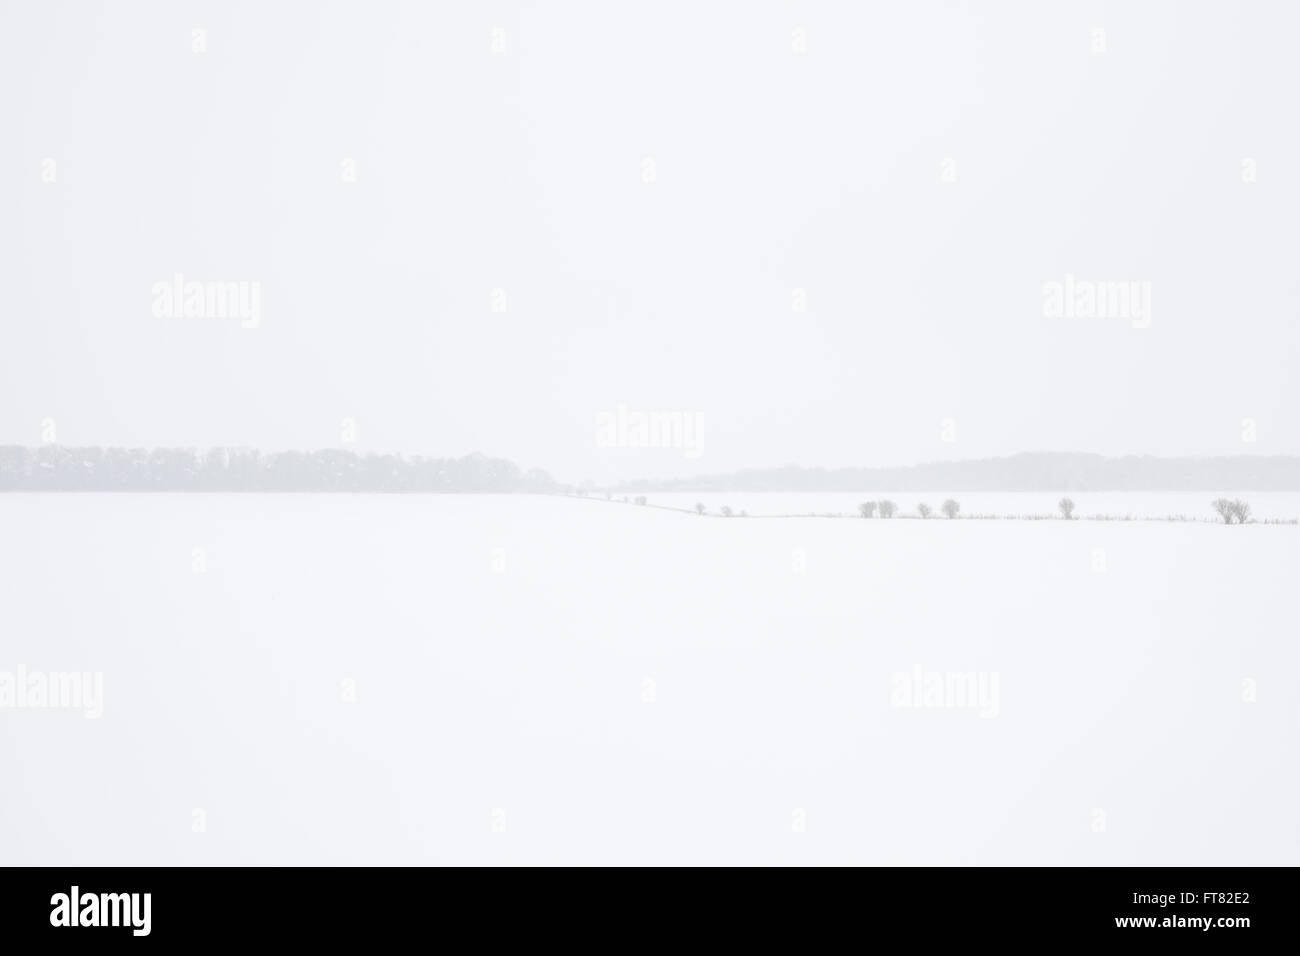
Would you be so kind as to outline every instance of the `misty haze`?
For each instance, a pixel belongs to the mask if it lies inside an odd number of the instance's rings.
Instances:
[[[1300,574],[1300,236],[1294,8],[1285,4],[779,4],[185,4],[0,4],[0,302],[0,582],[0,774],[0,856],[19,866],[310,864],[1270,866],[1300,860],[1295,582]]]

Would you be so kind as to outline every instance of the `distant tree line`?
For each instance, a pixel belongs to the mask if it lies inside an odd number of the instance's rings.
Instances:
[[[1252,516],[1250,504],[1240,499],[1219,498],[1210,503],[1214,510],[1226,524],[1264,523],[1269,524],[1300,524],[1300,519],[1264,519],[1259,523]],[[865,519],[879,518],[911,517],[907,514],[899,514],[898,504],[888,499],[861,502],[857,507],[858,514]],[[712,514],[704,502],[696,502],[691,509],[667,505],[668,510],[690,511],[700,516],[715,514],[722,517],[750,517],[745,510],[737,511],[726,504]],[[1142,519],[1129,515],[1093,514],[1086,520],[1101,521],[1126,521],[1143,520],[1184,522],[1193,520],[1182,514]],[[977,520],[1051,520],[1051,514],[1035,513],[1009,514],[1004,515],[983,513],[966,516]],[[1077,520],[1074,501],[1067,496],[1058,501],[1057,509],[1064,521]],[[956,499],[946,498],[939,509],[947,519],[956,519],[961,513],[961,505]],[[769,515],[767,517],[817,517],[836,518],[849,517],[841,513],[820,513],[809,512],[804,514]],[[927,502],[919,502],[915,513],[922,519],[931,518],[936,512]],[[642,506],[648,503],[646,496],[637,496],[635,503]],[[607,491],[604,498],[609,501],[615,500],[612,493]],[[580,489],[575,493],[582,497],[586,492]],[[629,503],[630,499],[624,495],[622,502]]]
[[[1239,499],[1218,498],[1210,504],[1226,524],[1244,524],[1251,521],[1251,509],[1248,503]],[[882,518],[891,518],[897,513],[897,507],[894,502],[887,499],[879,501],[866,501],[858,505],[859,514],[864,518],[872,518],[878,510]],[[1070,497],[1063,497],[1058,503],[1058,509],[1065,521],[1074,519],[1075,503]],[[949,498],[942,504],[942,510],[948,519],[956,518],[960,511],[960,503],[954,499]],[[933,510],[928,503],[918,503],[917,511],[922,519],[931,517]],[[704,514],[704,505],[698,503],[695,508],[699,513]]]
[[[0,446],[0,491],[55,490],[84,491],[417,492],[551,492],[560,489],[547,473],[537,469],[525,471],[510,461],[475,453],[458,459],[392,455],[360,455],[346,450],[292,451],[264,454],[252,449],[219,447],[205,451],[177,448],[109,448],[48,445],[38,447]]]
[[[1287,491],[1300,490],[1300,456],[1263,456],[1247,455],[1212,458],[1105,457],[1091,454],[1037,452],[992,459],[938,462],[902,467],[823,469],[789,466],[674,479],[628,482],[610,488],[615,495],[627,492],[688,492],[698,494],[721,494],[755,492],[935,493],[990,491],[994,492],[1203,491],[1214,492],[1220,489]]]

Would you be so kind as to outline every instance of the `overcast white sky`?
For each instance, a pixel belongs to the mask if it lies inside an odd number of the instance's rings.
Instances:
[[[274,3],[2,2],[0,20],[0,443],[38,444],[47,418],[63,444],[250,445],[269,450],[339,446],[341,419],[356,420],[356,449],[456,456],[477,450],[547,469],[562,480],[656,477],[776,465],[886,465],[1044,450],[1177,454],[1300,453],[1300,265],[1297,5],[1293,3]],[[179,273],[191,280],[260,282],[261,324],[155,317],[152,286]],[[1043,284],[1066,277],[1150,282],[1151,323],[1044,317]],[[595,417],[618,406],[691,412],[704,421],[702,453],[597,447]],[[1256,441],[1243,443],[1242,419],[1254,419]]]

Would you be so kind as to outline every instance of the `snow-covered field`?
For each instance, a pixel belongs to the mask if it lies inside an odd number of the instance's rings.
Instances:
[[[1300,864],[1300,658],[1294,585],[1300,576],[1300,527],[1111,522],[728,521],[562,496],[0,495],[0,672],[103,672],[102,717],[40,707],[0,709],[0,864],[376,863]],[[852,511],[862,496],[671,496],[763,512]],[[1207,494],[1153,508],[1139,496],[1074,496],[1081,512],[1209,515]],[[1051,496],[985,496],[957,495],[967,512],[1050,512]],[[1249,495],[1257,516],[1300,518],[1300,496]],[[943,496],[895,495],[904,510]]]

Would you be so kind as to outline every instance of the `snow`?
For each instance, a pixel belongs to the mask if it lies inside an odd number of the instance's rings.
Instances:
[[[723,520],[589,499],[540,496],[63,494],[0,494],[0,577],[5,583],[0,669],[103,672],[103,717],[53,710],[0,710],[0,860],[7,864],[88,865],[271,863],[717,863],[1293,865],[1300,861],[1295,582],[1300,571],[1300,527],[1110,522]],[[983,675],[997,707],[900,707],[898,689],[915,675]],[[683,505],[846,513],[874,495],[680,495]],[[1208,514],[1212,496],[1078,496],[1078,512]],[[966,511],[1050,512],[1059,496],[998,496],[956,495]],[[1300,496],[1244,495],[1262,516],[1300,517]],[[893,494],[902,511],[946,496]]]

